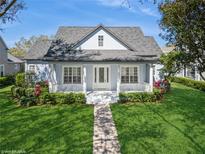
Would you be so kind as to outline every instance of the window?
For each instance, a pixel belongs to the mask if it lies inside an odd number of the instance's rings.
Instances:
[[[31,72],[35,72],[35,65],[29,65],[28,71],[29,70]]]
[[[0,65],[0,77],[4,76],[4,65]]]
[[[121,70],[121,83],[138,83],[138,67],[122,67]]]
[[[18,70],[18,64],[15,64],[14,67],[15,70]]]
[[[62,83],[67,84],[80,84],[81,82],[81,67],[64,67],[64,75],[63,73],[64,77],[63,75],[64,80],[63,80],[64,82]]]
[[[100,35],[98,37],[98,46],[103,46],[103,37],[104,36]]]

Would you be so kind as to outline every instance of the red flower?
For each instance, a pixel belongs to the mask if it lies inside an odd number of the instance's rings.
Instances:
[[[41,93],[41,86],[38,84],[36,84],[35,87],[35,96],[39,96]]]

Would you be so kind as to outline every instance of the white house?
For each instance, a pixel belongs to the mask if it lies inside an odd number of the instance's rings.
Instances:
[[[113,91],[117,93],[124,91],[142,91],[151,92],[153,88],[153,65],[157,62],[162,51],[152,36],[144,36],[143,33],[139,27],[106,27],[102,25],[94,27],[60,27],[57,32],[54,40],[45,40],[37,41],[35,45],[31,48],[26,57],[26,70],[34,71],[39,75],[41,79],[49,79],[49,88],[50,92],[67,92],[71,91],[87,93],[91,91]]]
[[[177,72],[175,76],[180,77],[186,77],[194,80],[198,80],[198,81],[202,80],[202,79],[199,74],[195,65],[191,65],[189,66],[185,66],[183,70],[182,68],[179,72]],[[154,73],[155,71],[154,76],[155,80],[157,80],[161,79],[160,71],[163,67],[163,65],[162,65],[158,63],[158,64],[155,65],[155,69]],[[171,47],[163,47],[161,48],[163,53],[166,54],[174,50],[174,47],[170,46]],[[205,75],[205,72],[204,73]]]

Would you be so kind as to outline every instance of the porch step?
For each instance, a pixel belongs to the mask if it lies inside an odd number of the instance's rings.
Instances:
[[[113,91],[91,91],[87,92],[86,96],[87,104],[102,104],[113,103],[117,103],[118,99],[117,92]]]

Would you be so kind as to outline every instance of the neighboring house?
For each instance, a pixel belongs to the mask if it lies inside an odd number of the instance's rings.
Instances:
[[[27,54],[26,58],[26,71],[31,71],[36,73],[39,77],[39,79],[48,79],[50,92],[65,92],[74,91],[79,92],[100,91],[114,91],[118,93],[122,91],[138,91],[142,92],[146,91],[149,92],[153,90],[153,65],[157,62],[162,51],[152,36],[145,36],[139,27],[106,27],[102,25],[94,27],[60,27],[57,32],[54,40],[45,40],[37,41]]]
[[[8,53],[8,48],[1,36],[0,37],[0,76],[3,76],[16,73],[22,70],[23,70],[23,68],[24,62],[21,60]]]
[[[183,70],[182,68],[179,72],[177,72],[175,76],[181,77],[185,77],[190,78],[194,80],[198,80],[198,81],[202,80],[202,79],[199,74],[196,67],[194,65],[192,66],[185,66]],[[156,64],[158,65],[155,65],[155,72],[154,77],[155,75],[155,80],[157,80],[161,79],[163,75],[161,74],[160,73],[160,69],[164,68],[162,67],[164,66],[160,64]],[[163,52],[164,53],[166,54],[174,50],[174,47],[164,47],[162,48],[161,48]],[[205,77],[205,72],[203,73],[204,75]]]

